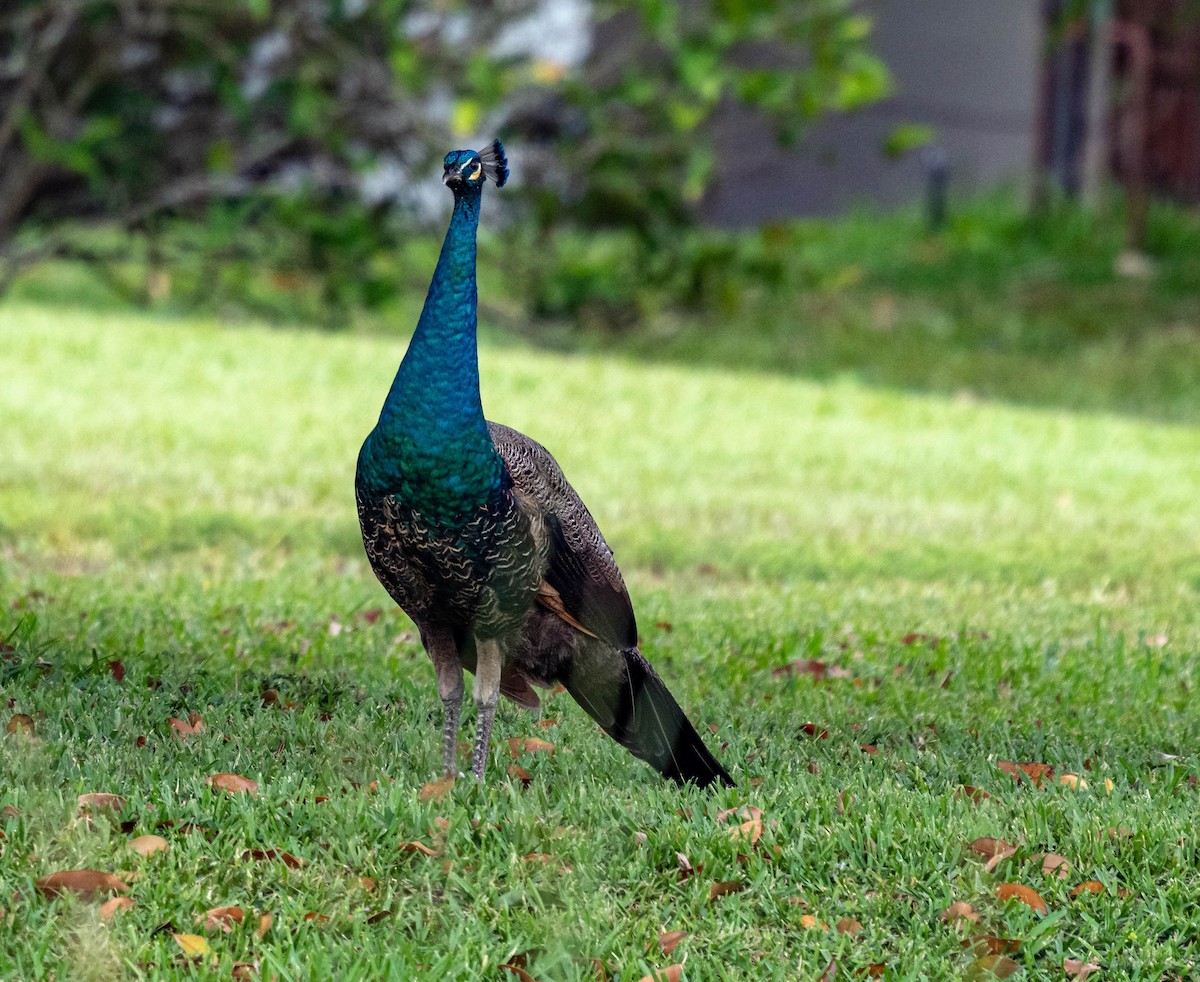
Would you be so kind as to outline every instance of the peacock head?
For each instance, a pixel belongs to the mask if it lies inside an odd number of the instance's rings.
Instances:
[[[503,147],[499,140],[494,140],[488,147],[478,152],[470,150],[455,150],[445,156],[443,182],[457,194],[466,189],[479,189],[487,179],[491,179],[497,187],[503,186],[508,178],[509,172]]]

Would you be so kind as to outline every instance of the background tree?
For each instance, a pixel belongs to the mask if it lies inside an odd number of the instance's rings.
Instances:
[[[850,0],[697,0],[600,0],[593,9],[598,41],[583,67],[568,71],[498,39],[515,21],[537,15],[536,0],[419,5],[399,0],[318,0],[274,4],[266,0],[17,0],[0,17],[0,290],[23,268],[53,255],[89,259],[111,272],[131,257],[151,273],[141,287],[154,294],[157,266],[177,264],[181,252],[200,257],[196,295],[229,269],[319,283],[320,303],[329,312],[385,299],[396,286],[396,274],[379,258],[396,249],[420,210],[419,183],[451,141],[498,130],[529,147],[537,166],[526,168],[525,229],[553,261],[539,263],[528,278],[531,301],[545,314],[573,313],[608,290],[614,310],[636,315],[636,283],[645,282],[683,300],[698,293],[697,270],[722,265],[686,236],[715,166],[706,124],[720,106],[736,100],[771,114],[787,138],[824,111],[854,109],[888,93],[887,71],[868,51],[870,20],[851,11]],[[570,232],[607,230],[583,245]]]

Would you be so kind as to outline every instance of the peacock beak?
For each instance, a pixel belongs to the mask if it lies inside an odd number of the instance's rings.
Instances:
[[[443,183],[448,186],[454,186],[463,182],[463,177],[461,167],[457,165],[446,167],[443,177]]]

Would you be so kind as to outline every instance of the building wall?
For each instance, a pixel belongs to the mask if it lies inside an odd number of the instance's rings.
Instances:
[[[798,215],[835,215],[863,203],[894,207],[922,196],[926,177],[917,152],[896,161],[886,159],[881,149],[889,132],[899,123],[931,124],[950,161],[952,193],[967,193],[1001,183],[1026,181],[1033,161],[1039,55],[1042,38],[1039,0],[870,0],[862,5],[875,17],[875,50],[894,74],[895,96],[861,113],[828,118],[811,130],[798,149],[780,149],[769,124],[742,109],[727,111],[717,120],[718,178],[702,210],[707,221],[726,226],[745,226]]]

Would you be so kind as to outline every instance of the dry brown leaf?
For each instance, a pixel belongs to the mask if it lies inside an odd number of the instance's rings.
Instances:
[[[314,911],[309,911],[303,917],[303,921],[308,922],[325,923],[329,922],[331,918],[327,915]]]
[[[875,978],[879,978],[884,977],[887,971],[887,963],[869,963],[866,967],[866,973],[868,977]]]
[[[527,972],[523,966],[510,962],[499,964],[499,967],[517,976],[520,982],[536,982],[536,980]]]
[[[12,805],[5,805],[0,810],[0,815],[6,818],[11,817],[18,817],[22,814],[19,809]]]
[[[241,924],[244,919],[244,911],[239,905],[210,908],[204,915],[204,930],[210,930],[219,929],[227,933],[233,930],[233,924]]]
[[[79,815],[94,814],[106,811],[119,814],[124,808],[127,800],[119,794],[103,792],[93,792],[77,796],[78,810]]]
[[[1101,894],[1105,892],[1105,888],[1102,882],[1097,880],[1089,880],[1081,883],[1076,886],[1070,891],[1070,896],[1075,897],[1083,893]]]
[[[831,982],[836,978],[838,971],[838,967],[835,959],[831,959],[816,982]]]
[[[1072,790],[1086,790],[1088,787],[1087,780],[1074,773],[1064,773],[1058,779],[1058,783],[1067,787]]]
[[[1017,883],[1005,883],[999,885],[996,889],[997,898],[1002,901],[1010,899],[1015,899],[1025,904],[1040,914],[1046,914],[1048,910],[1046,903],[1035,890],[1025,885]]]
[[[956,793],[956,797],[970,801],[975,804],[979,804],[982,800],[987,800],[991,798],[991,794],[985,790],[971,785],[962,785]]]
[[[709,893],[709,900],[710,902],[727,895],[737,893],[746,889],[745,885],[740,881],[720,881],[712,884]]]
[[[33,736],[35,732],[35,727],[33,718],[27,714],[17,713],[12,716],[6,725],[6,732],[10,734],[19,734],[27,736]]]
[[[168,718],[168,723],[178,739],[183,740],[187,737],[202,732],[204,728],[204,721],[198,712],[191,712],[187,721],[174,717]]]
[[[801,727],[801,731],[806,735],[815,739],[828,739],[828,730],[824,728],[819,727],[815,724],[811,722],[806,722]]]
[[[1043,780],[1048,778],[1053,779],[1055,768],[1051,765],[1038,762],[1018,762],[1002,760],[997,762],[998,768],[1013,777],[1018,783],[1022,783],[1023,777],[1028,779],[1035,787],[1040,787]]]
[[[304,861],[285,851],[271,848],[267,849],[253,848],[243,852],[241,856],[242,860],[268,861],[277,859],[293,870],[304,866]]]
[[[968,844],[970,850],[985,858],[991,858],[1003,852],[1009,852],[1015,848],[1012,844],[1001,838],[980,837]]]
[[[418,841],[410,841],[401,843],[399,851],[420,853],[427,856],[437,856],[438,852],[432,848]]]
[[[689,936],[689,932],[681,931],[672,931],[659,934],[658,941],[663,956],[669,956],[683,939]]]
[[[980,916],[971,904],[959,901],[951,904],[941,913],[940,919],[948,923],[961,920],[974,923],[979,921]]]
[[[508,769],[508,775],[520,781],[526,788],[530,785],[532,781],[531,775],[522,767],[514,763]]]
[[[95,870],[83,869],[84,870],[61,871],[53,873],[36,881],[36,888],[48,899],[69,891],[74,893],[88,901],[99,894],[129,893],[130,889],[122,880],[111,874]]]
[[[522,751],[532,753],[541,752],[552,753],[556,746],[551,742],[535,737],[517,738],[508,738],[510,753],[514,758],[519,756]]]
[[[824,662],[817,659],[803,659],[793,661],[772,670],[772,674],[778,676],[783,675],[806,674],[812,675],[817,680],[824,679],[827,675],[841,677],[850,675],[848,671],[844,669],[831,668]]]
[[[730,830],[730,837],[735,844],[744,845],[752,847],[759,841],[763,830],[761,819],[756,818],[747,821]]]
[[[191,958],[201,957],[212,953],[206,939],[200,935],[174,933],[173,937],[178,946],[182,949],[185,956]]]
[[[978,935],[962,941],[962,947],[971,949],[977,956],[1010,954],[1017,951],[1020,946],[1020,940],[1004,938],[992,935]]]
[[[639,982],[681,982],[684,965],[680,963],[671,965],[663,969],[657,969],[650,974],[643,977]]]
[[[168,850],[170,846],[166,839],[157,835],[147,834],[130,839],[127,846],[136,853],[142,856],[149,856],[155,853]]]
[[[258,919],[258,924],[255,933],[259,938],[263,938],[272,928],[274,919],[273,913],[269,912],[264,912]]]
[[[803,914],[800,919],[800,926],[806,929],[818,929],[822,931],[828,931],[828,925],[818,918],[810,914]]]
[[[110,898],[101,904],[99,908],[99,914],[102,920],[109,921],[120,911],[131,909],[135,902],[129,897],[119,896]]]
[[[861,932],[863,928],[862,923],[855,919],[851,918],[842,918],[835,924],[835,930],[840,934],[854,936]]]
[[[255,978],[258,973],[257,963],[253,962],[239,961],[233,963],[231,977],[237,982],[244,982]]]
[[[989,975],[998,978],[1006,978],[1018,971],[1020,966],[1014,960],[1003,955],[986,955],[979,958],[967,968],[967,975],[968,979],[979,979]]]
[[[1065,958],[1063,962],[1063,969],[1065,974],[1073,977],[1081,981],[1086,979],[1091,974],[1101,969],[1100,964],[1074,959]]]
[[[109,670],[112,677],[118,684],[122,682],[125,676],[126,672],[124,665],[120,660],[110,660],[108,663]]]
[[[448,774],[436,780],[423,785],[418,792],[418,801],[442,801],[454,786],[455,774]]]
[[[230,793],[248,793],[252,795],[257,793],[258,783],[252,779],[237,774],[227,773],[217,773],[205,778],[205,784],[215,789],[220,789]]]
[[[1043,873],[1054,876],[1060,879],[1067,879],[1071,866],[1068,860],[1059,854],[1051,853],[1038,853],[1030,858],[1036,861],[1040,861]]]

